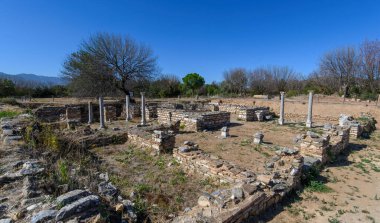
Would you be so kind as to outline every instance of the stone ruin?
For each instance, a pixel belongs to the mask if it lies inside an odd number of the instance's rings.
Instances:
[[[362,136],[367,138],[369,134],[376,129],[376,125],[375,127],[376,122],[374,118],[371,115],[367,114],[362,114],[356,119],[349,115],[341,114],[339,118],[339,126],[345,127],[350,127],[350,135],[356,138],[358,138]]]
[[[247,121],[259,121],[259,122],[267,120],[272,120],[273,116],[273,114],[269,111],[269,107],[255,107],[251,108],[240,108],[238,112],[238,117],[240,120]]]
[[[179,130],[179,122],[174,122],[167,125],[150,126],[140,127],[133,127],[128,130],[128,139],[131,143],[143,148],[153,149],[156,154],[165,153],[171,153],[175,145],[175,135]]]
[[[198,173],[205,176],[218,179],[222,182],[227,182],[233,184],[232,188],[215,191],[209,194],[205,193],[199,197],[197,205],[190,210],[175,218],[173,222],[179,223],[186,222],[240,222],[246,219],[250,216],[254,216],[259,214],[278,202],[288,193],[300,185],[303,162],[303,157],[297,154],[297,150],[279,150],[276,156],[272,157],[271,164],[264,173],[255,173],[251,171],[203,152],[196,144],[189,142],[185,142],[183,147],[174,150],[173,155],[185,170],[192,173]]]
[[[157,119],[159,123],[169,123],[175,121],[181,121],[181,130],[195,132],[204,131],[202,130],[219,129],[230,124],[230,113],[221,111],[206,111],[202,112],[179,110],[162,108],[158,108],[157,113]]]
[[[350,127],[344,127],[328,125],[324,129],[323,135],[309,131],[305,134],[297,136],[295,140],[296,144],[295,148],[299,150],[300,154],[306,157],[310,157],[314,158],[318,160],[323,164],[327,162],[332,160],[332,158],[340,153],[349,145]]]

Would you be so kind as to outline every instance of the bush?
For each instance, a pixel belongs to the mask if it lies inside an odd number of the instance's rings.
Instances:
[[[12,105],[19,105],[19,104],[16,100],[15,98],[0,98],[0,103],[2,103]]]
[[[324,184],[320,181],[311,180],[309,185],[308,185],[306,189],[309,191],[313,192],[328,193],[333,191],[332,189]]]

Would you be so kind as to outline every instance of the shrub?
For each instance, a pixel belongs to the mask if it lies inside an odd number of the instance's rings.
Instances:
[[[12,105],[19,105],[19,104],[16,100],[15,98],[0,98],[0,103],[2,103]]]
[[[312,180],[309,184],[306,189],[309,191],[313,192],[328,193],[333,191],[332,189],[324,184],[320,181]]]

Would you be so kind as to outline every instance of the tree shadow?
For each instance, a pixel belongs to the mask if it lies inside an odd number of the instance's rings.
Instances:
[[[227,126],[231,127],[235,127],[244,125],[241,123],[232,122]]]

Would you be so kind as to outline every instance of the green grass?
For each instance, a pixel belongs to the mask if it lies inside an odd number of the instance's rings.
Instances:
[[[20,114],[18,113],[20,112],[12,111],[0,111],[0,118],[9,117],[14,117]]]
[[[311,182],[310,180],[310,183],[306,188],[307,191],[314,192],[325,193],[329,193],[333,191],[333,189],[332,189],[321,182],[319,181],[312,180]]]

